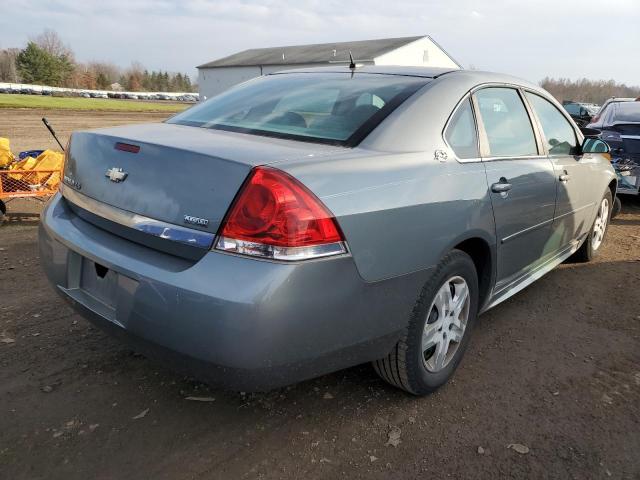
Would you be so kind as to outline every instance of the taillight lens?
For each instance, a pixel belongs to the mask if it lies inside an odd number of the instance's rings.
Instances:
[[[284,172],[270,167],[256,167],[252,171],[240,191],[221,226],[215,248],[226,251],[272,259],[293,261],[347,253],[343,236],[333,215],[312,192],[299,182]]]

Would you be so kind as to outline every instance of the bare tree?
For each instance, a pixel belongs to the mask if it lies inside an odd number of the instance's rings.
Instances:
[[[17,83],[20,79],[17,71],[16,58],[21,49],[10,48],[8,49],[0,50],[0,81],[5,82]]]
[[[121,69],[115,65],[110,63],[104,62],[94,62],[96,61],[88,63],[88,68],[94,72],[97,79],[101,80],[97,82],[100,84],[100,88],[107,88],[111,84],[117,82],[121,74]]]
[[[74,61],[74,56],[73,52],[69,46],[64,44],[57,32],[51,29],[46,29],[39,35],[33,39],[32,39],[37,45],[48,53],[56,57],[65,57],[72,62]]]
[[[564,78],[555,79],[547,77],[540,82],[540,85],[547,90],[559,101],[573,101],[602,104],[607,98],[614,97],[636,97],[640,96],[640,87],[617,83],[613,80],[590,80],[585,78],[577,80],[572,80]]]

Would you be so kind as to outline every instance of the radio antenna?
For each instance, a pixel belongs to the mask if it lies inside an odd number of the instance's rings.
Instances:
[[[350,61],[349,67],[352,71],[353,70],[356,68],[356,64],[355,62],[351,51],[349,51],[349,55]]]

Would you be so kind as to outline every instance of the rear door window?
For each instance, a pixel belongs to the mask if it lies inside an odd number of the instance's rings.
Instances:
[[[618,106],[612,119],[612,124],[619,123],[625,123],[636,124],[640,123],[640,102],[635,101],[633,102],[621,102]]]
[[[445,135],[446,141],[459,159],[465,159],[478,158],[479,156],[476,126],[470,100],[466,99],[456,110],[446,130]]]
[[[537,146],[531,121],[517,90],[512,88],[490,87],[477,91],[475,97],[479,108],[479,112],[487,138],[490,157],[513,157],[538,155]]]
[[[546,147],[550,155],[570,155],[577,145],[577,141],[574,129],[569,122],[554,105],[547,100],[536,94],[530,92],[526,92],[526,96],[537,116],[539,120],[544,134]]]

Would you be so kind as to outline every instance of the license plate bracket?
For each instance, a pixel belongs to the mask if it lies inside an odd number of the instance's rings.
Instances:
[[[115,308],[118,288],[118,273],[106,267],[87,258],[83,258],[80,279],[80,289],[110,308]]]

